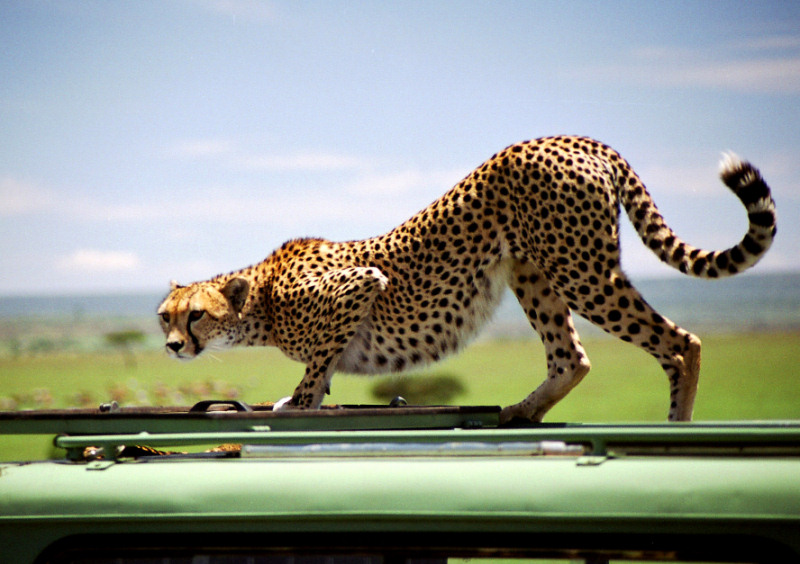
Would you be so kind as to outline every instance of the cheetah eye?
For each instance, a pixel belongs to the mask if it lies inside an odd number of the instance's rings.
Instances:
[[[170,314],[167,312],[163,312],[159,314],[160,317],[164,323],[168,324],[170,319]]]
[[[194,322],[199,320],[205,315],[205,311],[201,310],[194,310],[189,313],[189,320],[190,322]]]

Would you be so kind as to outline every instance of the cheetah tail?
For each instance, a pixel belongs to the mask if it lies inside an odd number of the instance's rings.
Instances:
[[[737,245],[721,251],[708,251],[693,247],[684,242],[668,227],[644,188],[640,190],[629,187],[623,199],[628,214],[643,241],[662,261],[688,275],[704,278],[714,278],[731,276],[752,267],[762,258],[772,244],[776,231],[776,209],[770,190],[757,168],[732,153],[726,153],[720,164],[720,178],[734,193],[746,208],[749,222],[748,231]]]

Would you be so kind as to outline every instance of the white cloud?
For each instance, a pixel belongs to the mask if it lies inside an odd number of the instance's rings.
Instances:
[[[185,140],[167,148],[165,152],[166,157],[217,163],[217,165],[235,170],[258,171],[335,171],[355,169],[362,169],[369,166],[369,162],[361,158],[327,151],[304,151],[288,153],[256,153],[247,151],[228,139],[203,139]]]
[[[775,35],[765,37],[746,39],[734,44],[734,47],[738,47],[747,51],[783,50],[792,49],[800,49],[800,36],[786,35]]]
[[[256,192],[246,187],[222,186],[195,189],[196,198],[180,204],[180,219],[219,221],[254,222],[273,225],[301,226],[316,223],[345,222],[386,226],[387,222],[400,221],[428,204],[463,178],[470,168],[425,170],[389,163],[382,159],[374,159],[322,150],[272,154],[247,151],[227,140],[214,138],[184,141],[168,149],[165,156],[196,160],[239,171],[297,173],[291,185],[269,186],[269,174],[265,174],[262,185]],[[166,219],[174,216],[169,204],[161,203],[150,211],[145,203],[84,206],[84,211],[94,217],[120,220],[141,218]],[[323,177],[314,175],[313,183],[302,173],[331,173]]]
[[[222,155],[229,154],[233,149],[233,145],[228,139],[198,139],[182,141],[167,149],[167,155],[175,157],[189,159],[201,159],[215,157]]]
[[[73,272],[77,271],[96,274],[103,273],[113,273],[133,271],[140,267],[141,261],[135,253],[126,251],[105,251],[94,249],[78,249],[57,261],[58,270]]]
[[[412,169],[375,170],[366,168],[349,170],[344,178],[340,175],[311,181],[300,177],[291,187],[270,185],[269,177],[257,191],[248,185],[214,185],[196,188],[192,197],[187,199],[179,193],[173,199],[167,191],[158,200],[116,201],[102,202],[85,197],[66,200],[50,209],[73,221],[155,224],[171,226],[173,239],[187,239],[196,224],[248,223],[272,226],[290,236],[313,229],[316,224],[350,223],[382,229],[405,219],[437,198],[462,178],[465,170],[428,170]]]
[[[274,12],[272,3],[265,0],[201,0],[196,3],[209,12],[232,18],[235,21],[241,20],[257,22],[264,22],[274,20]]]
[[[52,209],[54,205],[55,194],[33,183],[8,176],[0,178],[0,216],[12,216],[39,212]]]
[[[768,36],[726,45],[724,52],[669,46],[648,46],[635,49],[626,60],[622,60],[603,66],[584,67],[575,72],[575,76],[606,81],[632,81],[638,84],[685,88],[703,88],[762,94],[800,94],[800,55],[797,51],[800,46],[800,38],[792,36]]]
[[[443,193],[463,178],[468,169],[438,170],[427,171],[410,168],[386,172],[370,172],[361,176],[348,186],[347,193],[361,197],[368,196],[378,196],[382,198],[402,196],[424,192],[432,194]]]
[[[771,59],[765,58],[717,63],[713,62],[705,63],[670,62],[649,78],[656,84],[667,86],[716,88],[751,93],[763,93],[800,94],[800,57],[788,57]]]
[[[252,170],[275,171],[318,171],[354,169],[366,166],[366,162],[356,157],[332,153],[316,152],[302,152],[293,154],[273,155],[235,155],[229,160],[230,164],[236,168]]]

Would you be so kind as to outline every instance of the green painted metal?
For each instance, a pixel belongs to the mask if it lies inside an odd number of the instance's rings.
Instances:
[[[720,459],[683,460],[646,458],[609,460],[600,466],[584,467],[571,457],[536,458],[535,462],[518,457],[475,457],[454,459],[405,457],[394,459],[364,457],[355,459],[301,460],[199,460],[131,462],[102,465],[37,463],[23,465],[3,464],[0,468],[0,524],[16,520],[45,522],[72,519],[85,521],[138,519],[145,515],[157,520],[258,519],[275,518],[277,522],[314,520],[336,530],[352,526],[338,519],[351,515],[363,520],[391,520],[416,529],[415,519],[429,521],[485,519],[492,523],[524,521],[526,517],[667,520],[674,518],[725,520],[747,519],[800,522],[797,461],[782,459],[741,459],[735,465]]]
[[[250,412],[230,411],[192,412],[189,407],[155,408],[121,408],[111,411],[88,409],[6,412],[0,412],[0,434],[57,434],[80,435],[137,433],[143,431],[156,433],[246,432],[258,427],[279,431],[326,431],[364,429],[390,429],[488,427],[498,426],[500,408],[495,406],[485,407],[430,407],[394,408],[371,406],[320,410],[274,413],[269,409],[256,409]]]
[[[45,427],[56,435],[55,444],[78,455],[84,447],[141,444],[162,448],[235,442],[245,445],[243,457],[200,458],[173,456],[86,462],[56,461],[0,464],[0,561],[29,562],[53,541],[73,534],[182,533],[222,534],[329,534],[402,533],[414,536],[447,534],[540,535],[625,535],[739,538],[778,545],[800,556],[800,422],[693,423],[689,424],[576,424],[499,427],[495,408],[402,409],[405,410],[336,410],[337,415],[240,413],[189,415],[191,431],[167,425],[181,416],[152,414],[106,417],[89,412],[46,422],[46,417],[0,418],[0,432],[41,433]],[[76,429],[89,434],[63,435]]]
[[[67,449],[81,449],[91,445],[111,448],[122,445],[143,444],[157,448],[226,443],[265,445],[303,445],[321,443],[365,443],[382,442],[437,443],[471,441],[494,443],[528,441],[559,441],[570,444],[587,445],[591,454],[600,455],[637,451],[689,453],[743,454],[749,452],[800,455],[800,424],[746,424],[734,425],[726,424],[680,425],[589,425],[573,424],[561,427],[498,428],[490,429],[383,430],[369,431],[264,431],[257,430],[242,432],[167,433],[142,433],[123,435],[108,434],[98,435],[60,436],[55,439],[56,446]]]
[[[800,452],[800,421],[705,422],[685,424],[530,424],[519,427],[499,426],[499,407],[485,407],[466,407],[350,408],[305,412],[240,411],[192,412],[187,408],[132,408],[106,412],[95,410],[74,410],[0,413],[0,434],[58,434],[57,446],[74,449],[90,446],[112,446],[130,444],[146,444],[157,448],[219,443],[278,444],[306,444],[343,441],[358,443],[380,441],[400,441],[435,442],[461,440],[498,442],[525,441],[557,441],[585,445],[595,455],[606,455],[610,451],[655,450],[710,451],[719,454],[724,450],[731,454],[753,450],[778,453]]]
[[[598,530],[631,534],[745,534],[792,544],[800,552],[800,460],[785,457],[725,459],[702,457],[630,457],[606,460],[602,465],[585,466],[573,457],[480,456],[476,457],[362,457],[358,458],[223,460],[187,460],[77,464],[38,463],[0,466],[0,547],[11,545],[30,534],[38,536],[41,547],[66,534],[84,532],[111,534],[130,532],[289,532],[330,533],[403,531],[413,533],[450,532],[579,534]]]

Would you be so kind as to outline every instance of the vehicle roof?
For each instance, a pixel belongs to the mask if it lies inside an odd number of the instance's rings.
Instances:
[[[567,424],[498,426],[499,408],[351,408],[287,414],[264,411],[207,411],[207,406],[198,411],[168,409],[129,411],[122,409],[0,414],[2,433],[55,433],[55,445],[67,449],[71,460],[0,464],[0,546],[20,535],[52,535],[89,530],[121,533],[133,528],[140,531],[343,532],[361,531],[551,533],[602,531],[688,534],[700,527],[706,534],[756,534],[794,546],[800,554],[800,422],[760,422],[669,424]],[[241,452],[127,457],[120,446],[139,444],[160,449],[232,442],[243,444]],[[88,446],[105,448],[107,458],[88,461],[80,456]]]

